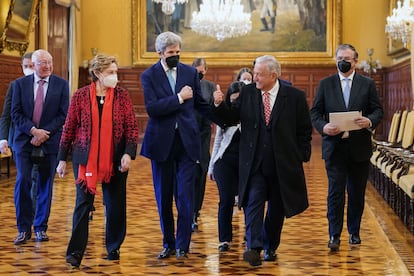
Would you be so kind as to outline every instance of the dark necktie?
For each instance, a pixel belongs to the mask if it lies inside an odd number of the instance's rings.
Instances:
[[[38,87],[34,105],[34,108],[32,120],[36,127],[39,127],[41,115],[42,113],[43,105],[44,91],[43,86],[45,82],[44,80],[39,80],[38,83]]]
[[[264,113],[265,118],[265,122],[266,126],[268,126],[270,119],[271,112],[270,97],[270,93],[268,92],[264,92],[263,95]]]

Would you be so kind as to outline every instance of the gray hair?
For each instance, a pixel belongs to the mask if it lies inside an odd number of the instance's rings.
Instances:
[[[165,51],[167,47],[171,46],[176,45],[178,44],[181,48],[181,44],[182,42],[181,37],[176,34],[172,32],[163,32],[157,36],[155,43],[155,49],[157,53],[161,53]]]
[[[269,72],[276,72],[279,78],[281,75],[281,66],[277,59],[274,56],[270,55],[262,55],[264,56],[257,57],[255,61],[255,64],[260,63],[264,63]]]
[[[33,52],[31,58],[33,63],[36,63],[41,57],[45,57],[50,60],[52,61],[53,60],[52,56],[48,51],[41,49],[40,49]]]

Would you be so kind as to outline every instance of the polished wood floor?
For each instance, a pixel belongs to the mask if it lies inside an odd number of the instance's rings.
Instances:
[[[208,181],[203,209],[201,213],[199,231],[193,234],[189,258],[184,262],[178,262],[173,258],[166,260],[158,260],[156,256],[162,248],[162,241],[152,184],[150,162],[146,159],[139,157],[134,162],[128,180],[128,227],[126,239],[121,250],[121,259],[117,261],[105,261],[106,254],[104,246],[104,216],[101,196],[96,198],[96,211],[90,225],[90,237],[86,255],[79,269],[69,269],[65,263],[65,251],[70,234],[75,192],[71,174],[62,179],[56,178],[48,233],[51,241],[40,243],[31,241],[22,246],[13,246],[16,233],[13,193],[15,173],[13,169],[10,178],[2,176],[0,180],[0,219],[2,227],[0,234],[0,275],[83,275],[90,274],[113,275],[414,275],[414,237],[407,229],[369,183],[361,233],[362,245],[356,248],[350,248],[347,242],[347,232],[345,228],[340,252],[330,253],[327,247],[326,195],[327,191],[327,180],[320,152],[320,139],[315,136],[312,161],[305,165],[309,192],[310,208],[301,215],[286,220],[276,262],[267,262],[258,267],[251,267],[242,260],[244,228],[243,212],[234,208],[234,241],[229,252],[219,254],[217,232],[217,208],[218,204],[217,189],[214,182]]]

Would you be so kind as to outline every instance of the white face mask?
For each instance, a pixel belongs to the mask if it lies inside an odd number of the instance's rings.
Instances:
[[[23,71],[24,75],[26,76],[30,75],[34,73],[34,70],[30,68],[24,68]]]
[[[244,85],[247,85],[253,83],[249,80],[245,80],[241,81],[246,84]]]
[[[104,76],[103,79],[103,85],[106,87],[116,88],[114,87],[117,85],[118,81],[117,74],[110,74],[112,75]]]

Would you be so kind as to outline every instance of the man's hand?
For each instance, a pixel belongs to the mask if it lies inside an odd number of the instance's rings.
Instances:
[[[216,91],[213,92],[214,102],[215,105],[217,106],[221,104],[224,100],[224,94],[221,90],[220,85],[217,84],[216,87]]]
[[[370,128],[371,126],[371,122],[369,118],[362,116],[358,117],[353,121],[360,127],[363,128]]]
[[[0,140],[0,153],[3,154],[8,154],[9,150],[8,141],[3,139],[4,140]]]
[[[193,91],[191,87],[187,85],[185,86],[180,90],[179,95],[182,99],[182,100],[186,101],[184,100],[191,99],[193,96]]]
[[[45,141],[49,139],[50,132],[46,130],[42,129],[34,128],[29,132],[33,135],[32,141],[31,139],[31,144],[35,145],[33,146],[38,146],[45,142]]]
[[[341,132],[339,128],[335,125],[331,123],[327,123],[323,128],[323,133],[327,134],[325,135],[333,136],[337,135]]]

